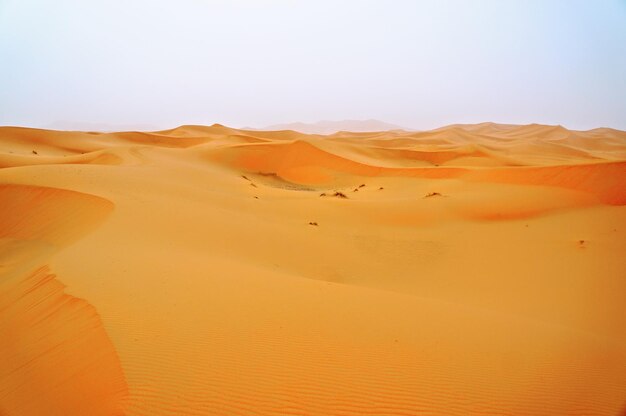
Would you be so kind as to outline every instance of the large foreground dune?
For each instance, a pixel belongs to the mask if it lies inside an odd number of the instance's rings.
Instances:
[[[558,126],[484,124],[456,125],[425,132],[337,133],[326,137],[287,131],[246,131],[219,126],[185,126],[166,131],[105,133],[53,131],[0,127],[0,416],[66,415],[625,415],[626,409],[626,133],[605,128],[578,133]]]

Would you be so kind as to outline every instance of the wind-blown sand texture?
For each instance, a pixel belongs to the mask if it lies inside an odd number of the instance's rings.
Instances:
[[[558,126],[484,124],[457,125],[426,132],[339,133],[325,137],[287,131],[243,131],[220,126],[186,126],[159,132],[86,133],[0,127],[0,416],[66,415],[624,415],[626,400],[626,133],[605,128],[578,133]]]

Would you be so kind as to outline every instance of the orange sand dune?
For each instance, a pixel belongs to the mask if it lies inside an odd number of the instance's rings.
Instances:
[[[622,415],[626,409],[626,300],[626,133],[609,129],[573,132],[560,126],[483,124],[450,126],[427,132],[340,132],[327,136],[284,131],[250,131],[220,126],[185,126],[157,132],[86,133],[0,127],[0,334],[0,415],[541,415]]]
[[[124,415],[123,402],[127,394],[127,388],[117,354],[103,327],[95,308],[86,301],[64,293],[64,287],[45,264],[48,258],[62,246],[87,231],[111,211],[112,204],[100,198],[65,190],[19,185],[0,185],[0,331],[3,335],[0,342],[0,412],[9,415],[62,414]]]

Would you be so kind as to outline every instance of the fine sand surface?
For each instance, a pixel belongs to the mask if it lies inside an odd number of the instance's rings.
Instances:
[[[426,132],[337,133],[326,137],[286,131],[246,131],[219,126],[185,126],[166,131],[105,133],[69,132],[0,127],[0,416],[61,415],[626,415],[626,133],[605,128],[578,133],[559,126],[456,125]]]

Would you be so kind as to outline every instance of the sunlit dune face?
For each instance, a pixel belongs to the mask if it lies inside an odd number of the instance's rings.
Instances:
[[[0,322],[0,357],[0,409],[3,414],[13,415],[58,414],[123,415],[122,402],[127,394],[127,388],[116,352],[103,327],[96,309],[86,301],[64,293],[65,287],[45,264],[51,255],[64,245],[89,231],[112,211],[113,206],[109,201],[93,196],[71,191],[41,187],[3,184],[0,188]]]
[[[92,133],[0,128],[0,346],[0,414],[9,416],[54,415],[470,415],[623,415],[626,398],[626,267],[622,259],[626,244],[626,133],[614,130],[575,132],[557,126],[457,125],[426,132],[342,132],[325,136],[286,131],[244,131],[221,126],[189,126],[149,133]]]

